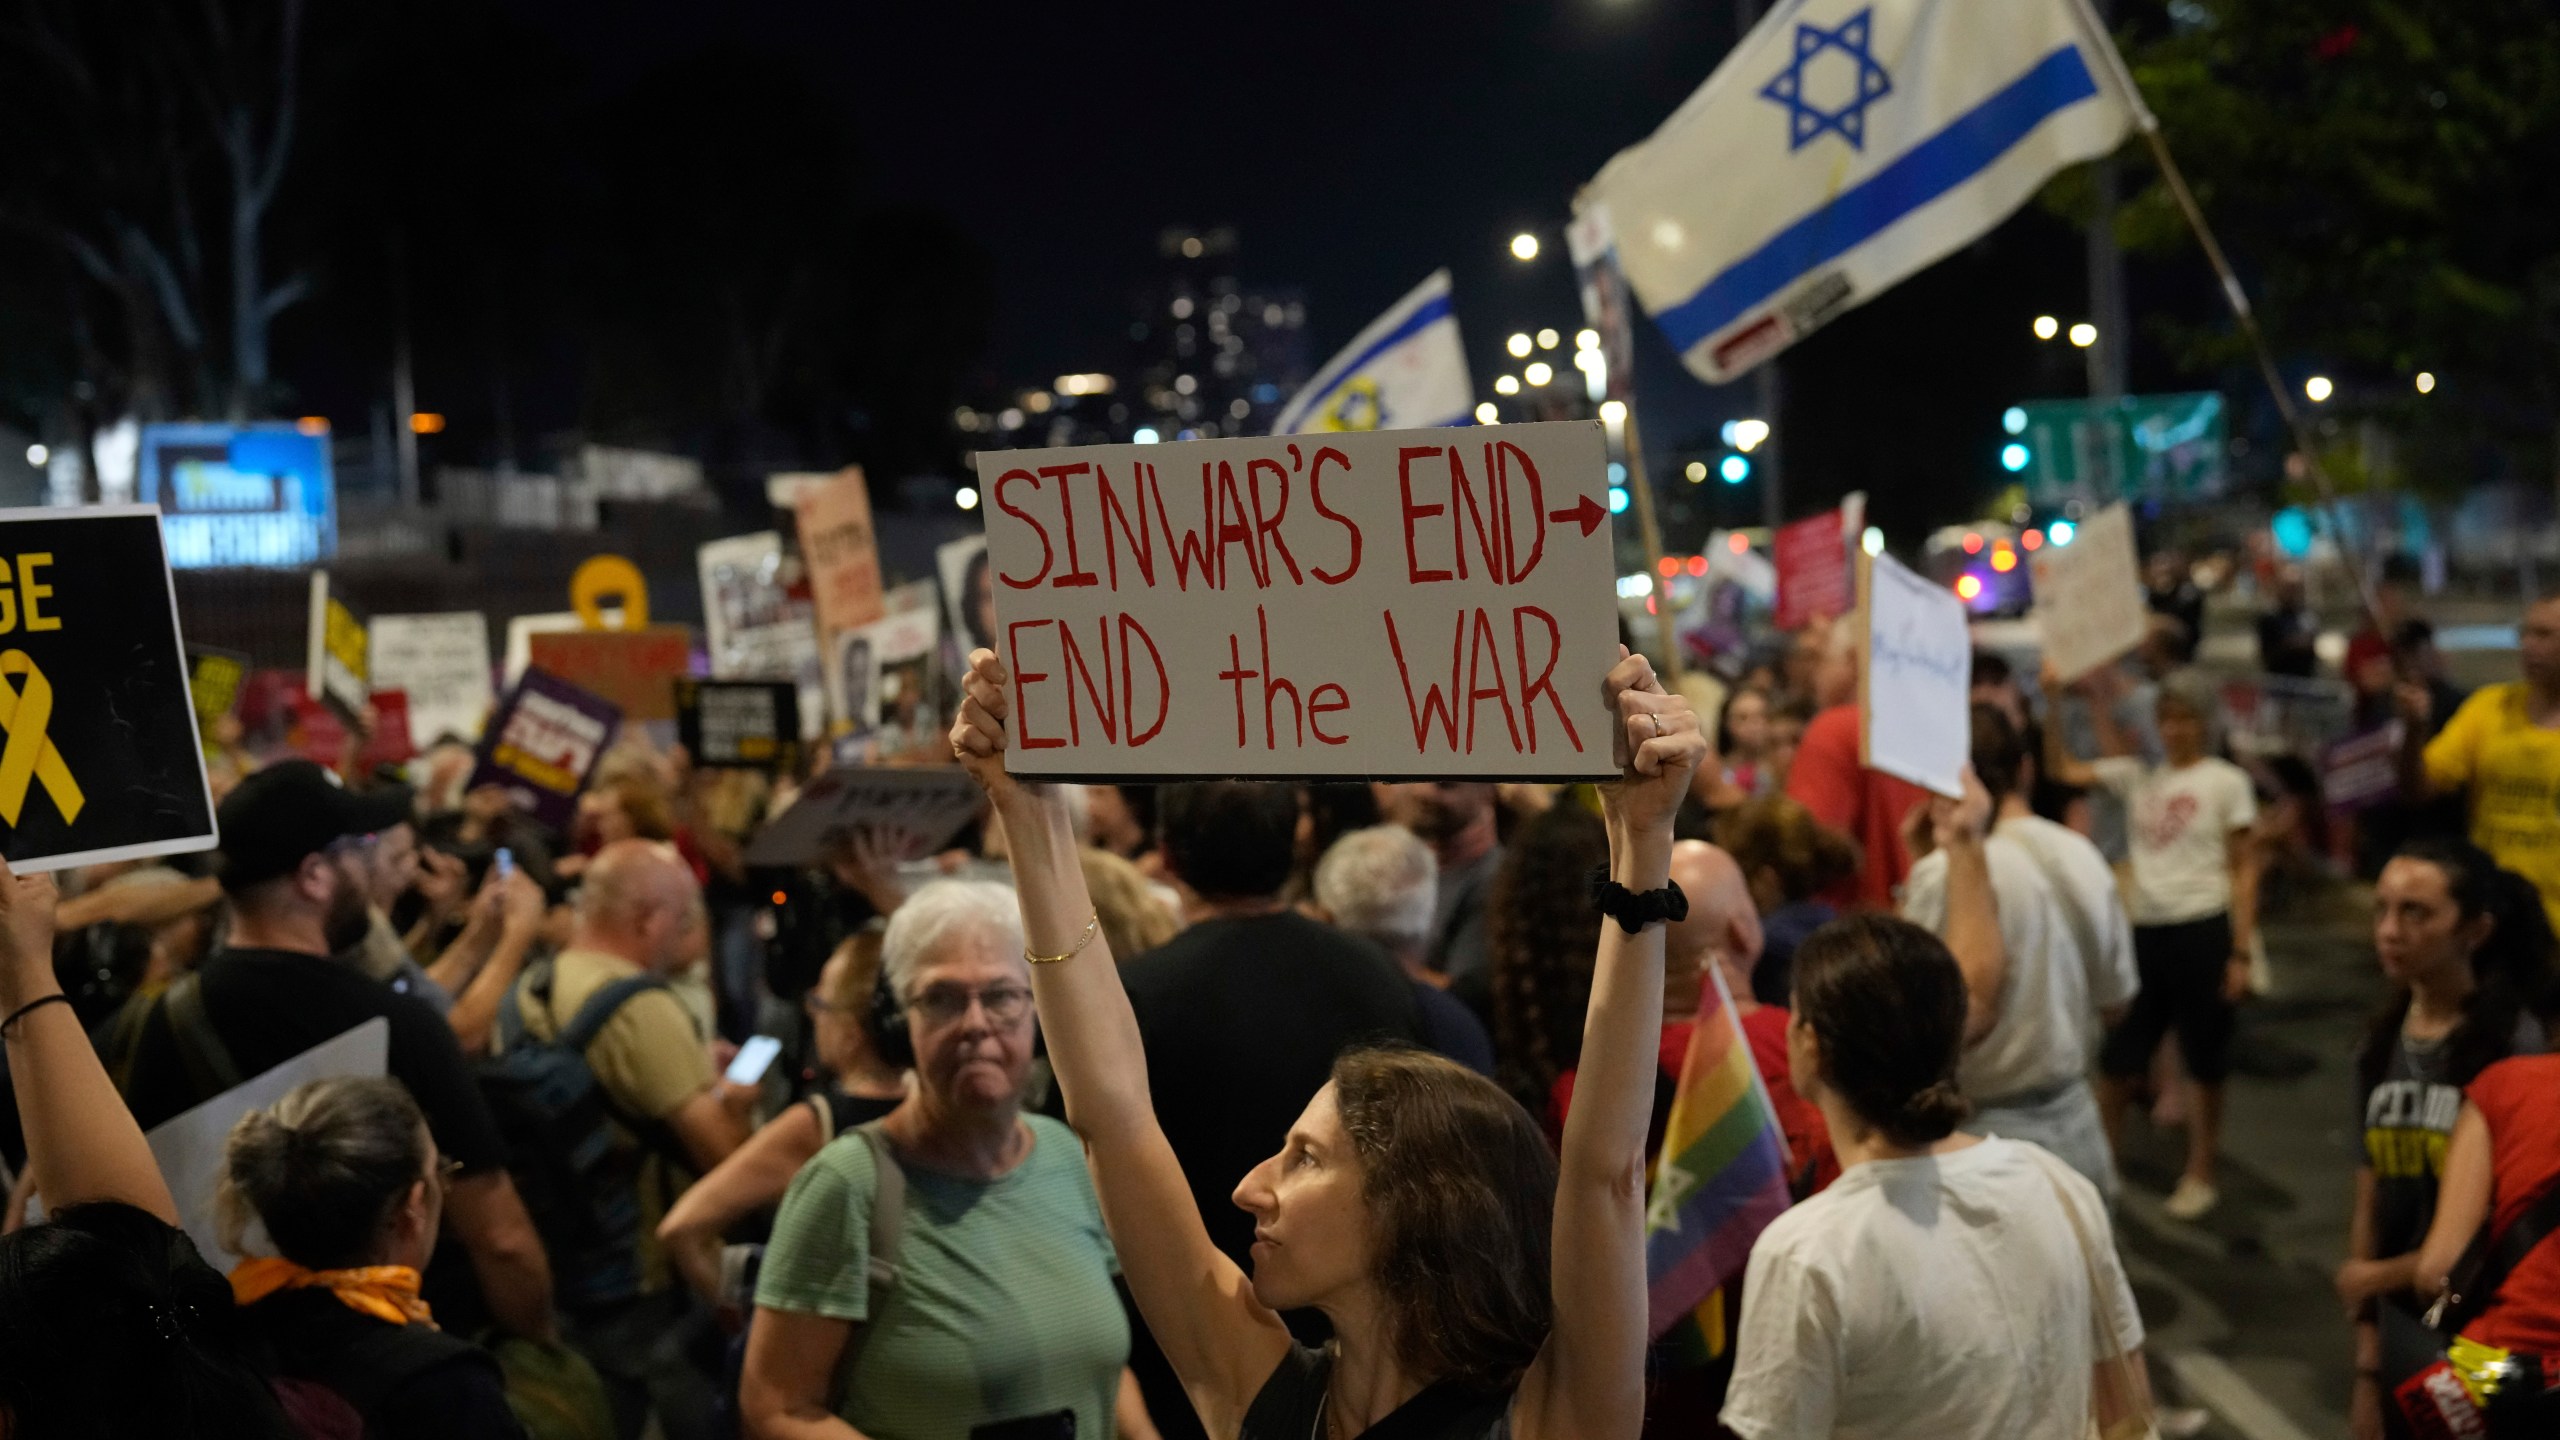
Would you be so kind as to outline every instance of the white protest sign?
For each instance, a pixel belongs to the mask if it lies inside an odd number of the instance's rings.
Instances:
[[[1043,776],[1447,777],[1573,780],[1613,775],[1603,680],[1618,656],[1615,585],[1602,428],[1594,421],[1399,432],[1353,432],[978,455],[1003,656],[1012,670],[1012,769]]]
[[[1966,607],[1951,591],[1910,572],[1889,556],[1879,555],[1861,566],[1859,637],[1861,646],[1859,699],[1863,764],[1950,797],[1961,795],[1961,773],[1969,755],[1971,644]]]
[[[180,1222],[204,1257],[219,1272],[228,1272],[239,1258],[222,1244],[214,1197],[224,1169],[228,1136],[239,1119],[252,1110],[270,1107],[303,1083],[322,1079],[383,1076],[387,1071],[388,1021],[377,1016],[173,1117],[151,1130],[145,1137],[179,1211]]]
[[[550,612],[514,616],[508,622],[504,656],[503,681],[510,687],[516,684],[530,663],[532,637],[537,634],[569,633],[586,629],[584,620],[574,612]],[[619,609],[608,609],[608,615],[619,615]]]
[[[782,539],[778,532],[766,531],[709,542],[696,550],[712,676],[721,679],[790,679],[798,682],[804,740],[814,738],[824,727],[825,682],[813,610],[804,585],[797,596],[790,590]]]
[[[329,572],[315,569],[310,577],[305,690],[313,699],[333,705],[342,717],[354,717],[361,713],[371,693],[366,622],[343,598],[331,592]]]
[[[405,692],[412,744],[422,751],[444,735],[475,743],[495,699],[486,619],[479,611],[375,616],[370,623],[369,652],[373,688]]]
[[[2067,545],[2046,544],[2029,562],[2036,621],[2041,632],[2043,654],[2066,684],[2136,648],[2146,635],[2147,613],[2130,510],[2118,501],[2080,523]]]

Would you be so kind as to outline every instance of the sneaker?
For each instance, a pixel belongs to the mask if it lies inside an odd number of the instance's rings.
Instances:
[[[2202,1434],[2212,1422],[2212,1412],[2200,1407],[2186,1406],[2167,1406],[2159,1409],[2155,1416],[2155,1427],[2163,1440],[2189,1440]]]
[[[2192,1222],[2200,1219],[2218,1206],[2219,1194],[2216,1186],[2184,1175],[2164,1204],[2165,1213],[2181,1222]]]

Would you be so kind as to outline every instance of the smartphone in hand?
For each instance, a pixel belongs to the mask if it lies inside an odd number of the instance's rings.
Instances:
[[[781,1041],[773,1036],[755,1035],[742,1044],[725,1074],[725,1079],[732,1084],[750,1086],[758,1084],[781,1050]]]

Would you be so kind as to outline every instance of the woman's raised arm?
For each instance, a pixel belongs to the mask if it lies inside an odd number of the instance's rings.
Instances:
[[[1662,1023],[1666,927],[1656,923],[1631,936],[1615,921],[1603,921],[1573,1103],[1562,1136],[1552,1247],[1553,1331],[1522,1383],[1513,1414],[1519,1440],[1636,1436],[1643,1419],[1648,1315],[1645,1261],[1645,1151]],[[1622,778],[1603,793],[1610,840],[1610,878],[1632,892],[1654,891],[1668,884],[1673,818],[1707,747],[1687,700],[1664,692],[1647,659],[1623,652],[1604,684],[1617,724],[1614,747]]]
[[[1007,669],[991,651],[972,652],[961,714],[951,732],[953,751],[985,789],[1004,824],[1031,956],[1060,958],[1031,966],[1038,1013],[1071,1123],[1085,1142],[1094,1182],[1131,1291],[1211,1435],[1232,1435],[1255,1394],[1289,1352],[1292,1341],[1276,1314],[1258,1303],[1243,1272],[1212,1244],[1180,1166],[1154,1115],[1140,1031],[1085,882],[1066,805],[1054,787],[1018,783],[1004,768],[1010,710]]]

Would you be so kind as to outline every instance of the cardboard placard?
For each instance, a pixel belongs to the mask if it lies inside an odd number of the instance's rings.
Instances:
[[[798,686],[790,681],[728,681],[687,679],[676,681],[678,738],[696,766],[788,772],[796,767],[801,735]]]
[[[2035,617],[2041,632],[2043,654],[2067,684],[2137,648],[2146,634],[2148,615],[2129,508],[2121,502],[2106,507],[2079,524],[2068,545],[2045,545],[2029,558]]]
[[[374,616],[368,637],[372,684],[377,691],[397,689],[406,695],[409,739],[421,751],[445,735],[476,743],[495,698],[486,618],[479,611]]]
[[[272,1106],[301,1085],[321,1079],[380,1077],[387,1072],[389,1022],[378,1015],[156,1125],[144,1138],[178,1208],[180,1222],[207,1261],[226,1273],[239,1258],[224,1246],[216,1195],[227,1166],[228,1143],[232,1129],[247,1112]]]
[[[317,569],[311,575],[306,665],[306,689],[314,698],[335,708],[343,719],[353,720],[367,699],[371,688],[368,631],[364,617],[331,591],[329,573]]]
[[[687,627],[671,625],[628,630],[585,630],[533,634],[528,645],[531,665],[612,702],[627,720],[670,721],[677,715],[673,683],[690,673],[691,633]]]
[[[147,506],[90,506],[81,509],[0,509],[0,850],[14,869],[27,872],[208,849],[218,841],[189,675],[157,510]]]
[[[1578,780],[1611,777],[1611,722],[1601,684],[1617,657],[1617,618],[1602,427],[1594,421],[1355,433],[978,454],[1005,659],[1013,672],[1013,769],[1025,775],[1111,779],[1146,776],[1363,777]]]
[[[1771,543],[1778,577],[1774,623],[1780,630],[1793,630],[1825,618],[1835,618],[1849,612],[1854,602],[1853,572],[1849,560],[1850,548],[1843,533],[1844,516],[1837,508],[1781,526]]]
[[[233,711],[249,669],[249,655],[191,644],[185,648],[189,667],[187,681],[198,732],[207,755],[211,755],[217,745],[216,734],[219,722]]]
[[[612,702],[537,668],[528,668],[492,720],[469,786],[497,785],[507,789],[520,805],[555,830],[566,831],[575,815],[576,800],[612,738],[622,715]]]
[[[1861,646],[1859,696],[1863,764],[1951,798],[1962,795],[1962,772],[1970,753],[1971,638],[1965,606],[1951,591],[1914,574],[1886,555],[1862,563],[1858,631]]]
[[[799,545],[807,569],[815,615],[822,632],[830,634],[874,622],[884,614],[883,587],[870,502],[861,467],[851,465],[824,482],[801,491],[795,506]]]
[[[810,783],[791,806],[769,820],[745,849],[743,860],[750,866],[801,866],[815,863],[830,838],[867,826],[886,840],[901,858],[915,859],[943,848],[976,816],[982,796],[975,782],[961,768],[949,767],[843,767],[830,770]]]

